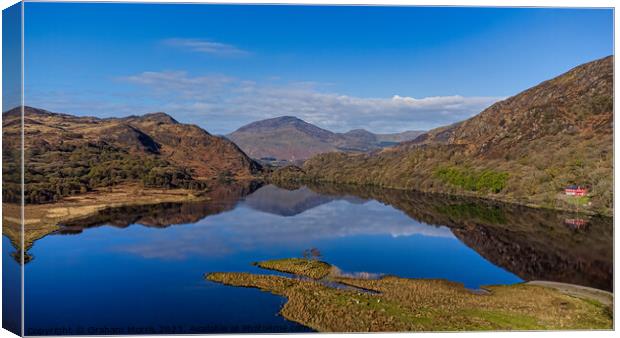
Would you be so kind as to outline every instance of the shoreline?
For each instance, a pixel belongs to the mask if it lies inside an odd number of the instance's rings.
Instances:
[[[210,190],[202,191],[196,191],[185,189],[145,188],[137,184],[125,184],[86,193],[66,197],[57,202],[41,204],[26,204],[24,210],[25,217],[24,226],[24,247],[26,252],[36,240],[61,229],[61,223],[73,221],[95,215],[104,210],[122,207],[156,205],[163,203],[178,203],[207,201],[211,199]],[[272,184],[289,189],[307,185],[311,190],[313,185],[332,185],[355,188],[362,187],[391,190],[398,192],[413,192],[450,198],[464,198],[476,200],[485,203],[504,203],[510,205],[557,212],[568,212],[591,217],[611,217],[605,214],[557,208],[549,208],[538,205],[526,203],[519,203],[499,198],[491,198],[474,194],[457,194],[441,192],[427,192],[414,189],[405,189],[368,184],[366,185],[351,183],[336,183],[325,180],[273,180],[268,176],[256,177],[252,180],[241,180],[237,183],[258,182],[264,184]],[[18,251],[20,247],[20,204],[3,203],[3,234],[7,236]]]
[[[398,332],[514,330],[613,329],[613,305],[591,296],[597,294],[614,297],[605,291],[568,284],[538,281],[503,285],[484,286],[486,293],[473,293],[461,284],[441,279],[420,279],[386,276],[376,279],[353,278],[334,273],[316,275],[316,271],[337,271],[333,265],[317,260],[294,258],[259,261],[258,266],[264,269],[291,273],[292,277],[239,272],[213,272],[205,274],[204,278],[209,281],[234,287],[254,288],[283,297],[287,300],[279,312],[284,318],[321,332],[374,332],[385,331]],[[326,281],[374,291],[369,293],[328,286]]]
[[[318,184],[328,184],[357,187],[372,187],[382,189],[394,190],[406,192],[415,192],[445,196],[456,197],[461,197],[472,198],[490,202],[497,202],[527,207],[535,209],[541,209],[562,212],[570,212],[590,216],[599,216],[611,218],[613,217],[613,211],[609,213],[598,212],[590,210],[578,210],[567,208],[555,207],[551,208],[539,204],[528,202],[521,202],[510,199],[498,197],[482,196],[478,194],[465,192],[457,193],[453,193],[437,191],[428,191],[412,188],[393,187],[374,184],[362,184],[343,182],[337,182],[329,180],[306,179],[294,180],[274,180],[267,177],[264,181],[269,184],[273,184],[277,186],[280,184],[295,184],[299,185]]]

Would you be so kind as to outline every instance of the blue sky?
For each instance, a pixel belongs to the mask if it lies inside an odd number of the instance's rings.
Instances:
[[[3,43],[2,54],[2,105],[3,112],[15,107],[21,105],[21,93],[22,89],[21,76],[21,8],[19,4],[15,4],[3,10],[2,29],[2,39]]]
[[[118,116],[164,110],[182,122],[197,124],[215,134],[228,133],[250,121],[283,115],[294,115],[336,132],[362,127],[377,132],[395,132],[410,129],[427,129],[455,122],[474,115],[496,100],[509,96],[584,63],[613,53],[613,11],[603,9],[539,9],[307,6],[261,6],[137,4],[25,3],[25,104],[56,111],[81,115]]]

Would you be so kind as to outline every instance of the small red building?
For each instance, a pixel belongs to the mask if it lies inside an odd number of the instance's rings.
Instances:
[[[565,194],[571,196],[586,196],[588,192],[588,190],[587,188],[575,185],[572,185],[565,188]]]

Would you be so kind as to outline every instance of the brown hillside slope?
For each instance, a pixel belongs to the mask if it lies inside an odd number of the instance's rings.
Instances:
[[[259,169],[258,165],[242,152],[235,144],[224,138],[211,135],[196,125],[180,124],[164,113],[155,113],[137,117],[129,117],[120,120],[138,128],[151,135],[155,141],[161,145],[160,152],[164,158],[178,165],[187,167],[193,170],[196,177],[206,179],[211,178],[222,172],[228,171],[237,176],[249,177]]]
[[[596,136],[610,134],[612,130],[613,110],[613,57],[611,56],[575,68],[565,74],[544,82],[517,95],[496,103],[479,114],[467,120],[447,128],[439,128],[419,137],[415,140],[406,144],[411,145],[434,143],[461,144],[467,145],[468,153],[488,158],[506,157],[507,152],[519,157],[519,145],[537,139],[560,134],[585,139]]]
[[[554,208],[572,209],[610,214],[612,209],[613,117],[613,57],[609,56],[577,67],[568,72],[491,106],[476,116],[457,124],[433,130],[397,147],[367,155],[325,154],[314,157],[304,164],[305,179],[380,186],[404,189],[478,195],[490,198]],[[570,184],[578,184],[590,187],[590,197],[583,199],[569,199],[561,194],[563,187]]]
[[[62,197],[122,183],[137,181],[149,186],[168,188],[204,188],[207,180],[242,178],[249,177],[260,169],[259,165],[248,157],[233,143],[223,138],[211,135],[197,126],[180,123],[164,113],[158,113],[122,118],[109,118],[83,117],[54,113],[26,106],[24,119],[26,203],[37,203],[55,201]],[[5,158],[10,155],[12,149],[19,149],[19,139],[21,114],[19,108],[3,113],[3,146]],[[3,192],[4,201],[11,202],[18,199],[18,188],[5,185]]]

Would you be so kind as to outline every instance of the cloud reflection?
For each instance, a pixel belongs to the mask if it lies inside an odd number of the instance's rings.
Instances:
[[[417,235],[454,238],[450,230],[442,226],[431,226],[415,221],[399,211],[375,201],[370,201],[363,204],[349,202],[345,200],[335,200],[290,217],[286,217],[255,210],[243,203],[232,211],[206,218],[194,224],[179,227],[169,228],[165,231],[154,230],[142,232],[140,240],[134,243],[115,247],[115,250],[131,253],[147,258],[182,259],[196,255],[216,257],[251,250],[258,247],[287,246],[294,248],[304,247],[315,241],[354,236],[406,236]]]

